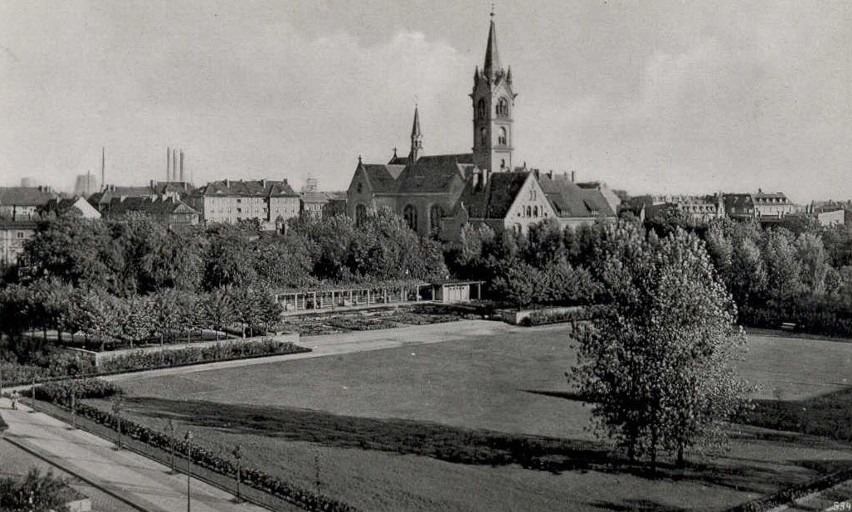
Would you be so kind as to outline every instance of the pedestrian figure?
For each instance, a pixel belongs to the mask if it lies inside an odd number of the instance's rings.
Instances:
[[[17,410],[17,391],[14,391],[11,395],[11,402],[12,408],[13,410]]]

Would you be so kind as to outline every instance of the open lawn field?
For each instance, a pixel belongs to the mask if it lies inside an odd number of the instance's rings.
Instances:
[[[311,486],[366,510],[717,510],[820,474],[822,460],[852,461],[852,448],[841,426],[851,424],[852,397],[848,380],[852,363],[852,344],[766,336],[752,337],[742,369],[747,378],[763,387],[755,396],[759,404],[748,425],[737,426],[730,454],[713,459],[692,458],[693,464],[680,473],[665,467],[655,479],[617,465],[618,457],[588,432],[589,410],[572,395],[563,373],[576,361],[567,326],[520,328],[494,323],[463,338],[447,342],[155,377],[133,376],[121,382],[129,396],[125,407],[131,417],[160,429],[173,417],[181,430],[192,427],[199,442],[224,453],[241,443],[247,462],[300,484]],[[790,433],[762,428],[781,422]],[[460,324],[446,324],[448,338]],[[815,423],[837,425],[821,431]],[[393,335],[392,331],[380,331],[377,336]]]

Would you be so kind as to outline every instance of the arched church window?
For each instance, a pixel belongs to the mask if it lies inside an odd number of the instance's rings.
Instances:
[[[361,226],[363,225],[366,219],[367,214],[367,210],[365,204],[358,204],[356,207],[356,225]]]
[[[508,102],[506,98],[499,98],[496,108],[496,113],[498,117],[508,117],[509,113],[509,106]]]
[[[363,183],[359,182],[357,185],[357,191],[358,193],[362,193],[363,189]]]
[[[415,231],[417,230],[417,211],[413,205],[409,204],[404,208],[403,215],[405,221],[409,228]]]
[[[498,144],[503,146],[507,145],[507,131],[505,127],[500,127],[498,138]]]
[[[526,215],[527,217],[531,217],[532,215],[532,210],[530,206],[527,206],[526,209]]]
[[[440,233],[441,227],[441,220],[444,215],[442,207],[439,205],[433,205],[430,209],[430,230],[432,234],[436,235]]]
[[[481,145],[486,146],[487,144],[487,132],[485,127],[480,128],[480,141]]]
[[[485,100],[484,99],[480,99],[477,104],[477,117],[478,119],[482,119],[486,118],[486,113],[487,109]]]

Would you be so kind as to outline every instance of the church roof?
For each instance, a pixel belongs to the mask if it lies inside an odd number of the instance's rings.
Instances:
[[[492,11],[488,39],[485,57],[484,61],[483,72],[485,76],[492,80],[494,79],[496,74],[502,69],[500,62],[496,36],[496,30]]]
[[[366,175],[369,182],[374,193],[394,193],[397,189],[397,180],[405,166],[401,165],[393,164],[362,164],[359,165]]]
[[[424,156],[420,158],[413,164],[406,166],[398,178],[397,193],[444,193],[451,192],[453,188],[461,189],[473,164],[472,154],[451,154],[445,155]]]
[[[460,199],[460,204],[466,207],[469,218],[502,219],[506,217],[519,192],[530,175],[530,172],[495,172],[490,174],[484,187],[478,189],[470,179]]]

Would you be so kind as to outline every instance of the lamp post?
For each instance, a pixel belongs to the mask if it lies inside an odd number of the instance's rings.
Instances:
[[[35,410],[35,406],[36,384],[36,379],[35,374],[33,374],[31,386],[31,404],[33,411]]]
[[[120,450],[121,446],[121,416],[122,400],[120,395],[114,398],[112,405],[112,410],[116,417],[117,423],[117,446]]]
[[[191,452],[192,448],[191,441],[193,436],[191,431],[187,431],[185,435],[185,439],[187,443],[187,512],[191,512],[191,461],[192,463]]]
[[[69,391],[70,396],[69,399],[69,404],[71,419],[71,424],[73,429],[76,429],[76,388],[75,383],[76,382],[72,381]]]
[[[168,432],[169,438],[169,442],[171,455],[170,460],[170,465],[172,473],[176,472],[175,471],[175,425],[174,421],[171,417],[168,421],[166,428]]]
[[[233,454],[236,460],[236,495],[238,502],[241,498],[241,447],[238,443],[234,449]]]

